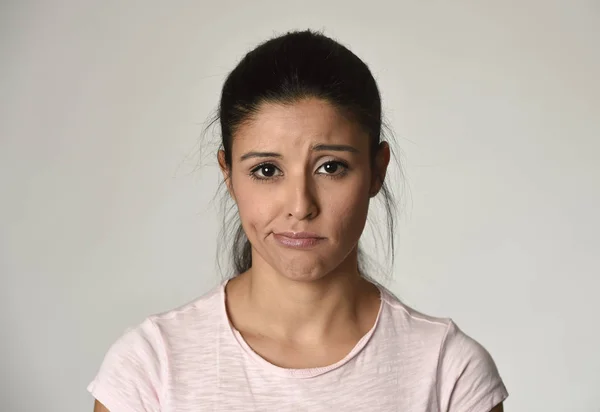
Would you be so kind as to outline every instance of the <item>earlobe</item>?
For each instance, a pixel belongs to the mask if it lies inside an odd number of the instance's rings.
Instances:
[[[376,196],[379,193],[380,187],[379,185],[376,185],[376,187],[372,186],[369,194],[370,198],[372,198]]]
[[[371,189],[369,194],[371,198],[375,197],[379,192],[381,189],[383,185],[383,179],[379,174],[375,175],[373,181],[371,185]]]
[[[219,150],[217,155],[218,159],[218,163],[221,170],[223,176],[224,182],[230,195],[235,201],[235,197],[232,189],[231,182],[231,168],[227,164],[224,150]]]
[[[371,185],[370,197],[373,197],[377,195],[383,186],[385,179],[386,174],[390,159],[390,149],[388,143],[384,141],[379,144],[378,151],[376,155],[372,180]]]

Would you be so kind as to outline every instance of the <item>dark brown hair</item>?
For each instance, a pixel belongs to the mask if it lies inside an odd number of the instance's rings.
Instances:
[[[219,122],[221,131],[221,145],[227,167],[231,167],[232,155],[232,142],[237,129],[256,114],[261,104],[267,102],[292,103],[303,98],[313,97],[325,100],[348,115],[367,132],[370,139],[371,156],[374,161],[382,136],[383,125],[380,93],[375,80],[366,64],[346,47],[321,33],[310,31],[295,31],[266,41],[247,53],[228,76],[223,86],[218,114],[211,124]],[[224,206],[221,242],[231,251],[234,275],[246,272],[252,265],[251,246],[241,226],[235,205]],[[386,213],[389,256],[394,259],[395,200],[385,181],[377,197],[382,198]]]

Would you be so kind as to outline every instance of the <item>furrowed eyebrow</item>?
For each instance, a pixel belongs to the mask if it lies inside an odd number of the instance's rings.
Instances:
[[[317,151],[339,151],[355,153],[359,153],[359,150],[351,146],[347,145],[340,145],[322,144],[318,144],[314,146],[313,145],[312,150]]]
[[[274,152],[248,152],[240,157],[240,160],[243,161],[252,158],[279,158],[283,157],[279,154]]]
[[[348,145],[322,144],[318,144],[311,147],[312,151],[337,151],[355,153],[359,153],[358,149]],[[242,161],[253,158],[280,158],[283,156],[281,154],[273,152],[248,152],[240,157],[241,162]]]

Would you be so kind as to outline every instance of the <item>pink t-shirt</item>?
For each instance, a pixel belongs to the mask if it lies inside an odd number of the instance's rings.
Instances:
[[[508,396],[493,360],[484,348],[461,331],[451,320],[434,318],[419,313],[404,305],[386,289],[380,287],[382,302],[376,323],[343,360],[326,367],[310,369],[284,369],[269,363],[254,352],[229,322],[225,307],[224,283],[208,294],[178,309],[150,317],[120,338],[108,352],[98,374],[87,390],[112,412],[116,412],[289,411],[311,411],[488,412]]]

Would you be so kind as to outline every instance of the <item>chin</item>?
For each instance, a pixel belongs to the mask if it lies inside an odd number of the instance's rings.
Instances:
[[[318,273],[310,272],[309,273],[290,271],[285,271],[281,274],[286,278],[298,282],[312,282],[317,281],[327,276],[327,273],[322,273],[316,272]]]
[[[314,261],[310,261],[302,259],[294,259],[281,265],[278,271],[281,275],[291,280],[302,282],[306,282],[317,281],[326,277],[333,270],[334,266],[330,264],[326,264],[325,262]]]

